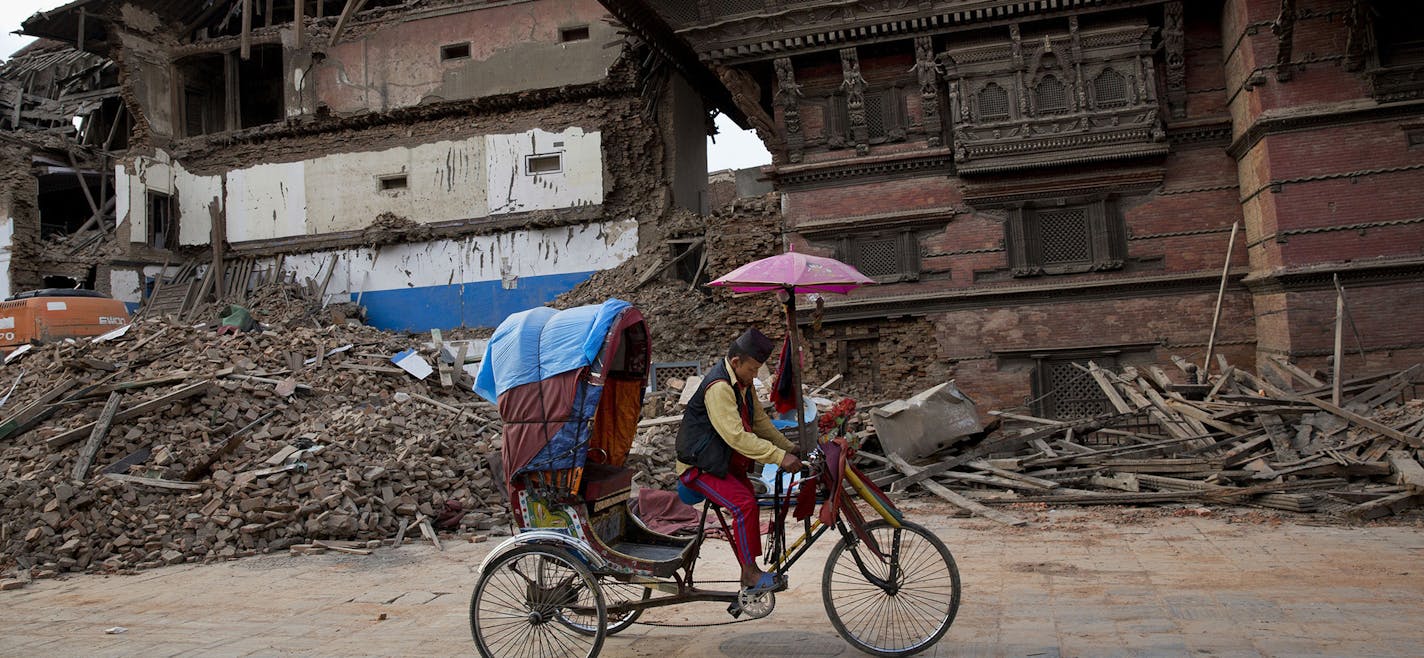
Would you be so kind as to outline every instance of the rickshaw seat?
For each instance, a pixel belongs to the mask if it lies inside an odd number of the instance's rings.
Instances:
[[[631,490],[633,470],[625,467],[607,465],[589,462],[585,464],[581,482],[582,498],[588,502],[594,502],[621,494],[628,494]]]

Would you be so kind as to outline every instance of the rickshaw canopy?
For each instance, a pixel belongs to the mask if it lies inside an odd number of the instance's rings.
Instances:
[[[586,461],[621,467],[635,434],[651,355],[650,339],[641,313],[624,300],[611,299],[603,303],[559,311],[544,306],[512,315],[503,321],[489,340],[474,391],[497,405],[504,424],[502,453],[506,483],[521,473],[557,473],[547,481],[570,492],[577,490]]]

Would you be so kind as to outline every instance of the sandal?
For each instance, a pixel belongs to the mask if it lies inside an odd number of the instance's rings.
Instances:
[[[786,581],[775,573],[763,572],[757,582],[753,585],[744,587],[745,592],[753,595],[784,590],[787,585]]]

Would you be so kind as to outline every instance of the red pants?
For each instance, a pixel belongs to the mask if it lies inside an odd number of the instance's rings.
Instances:
[[[705,473],[694,467],[684,472],[679,480],[686,486],[706,496],[708,500],[728,511],[733,518],[731,543],[740,565],[754,564],[762,549],[758,505],[747,472],[752,460],[735,452],[730,461],[727,476],[719,477]]]

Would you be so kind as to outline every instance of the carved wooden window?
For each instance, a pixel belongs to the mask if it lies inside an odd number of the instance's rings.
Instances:
[[[980,121],[995,121],[1006,120],[1010,118],[1010,105],[1007,91],[998,84],[990,82],[981,89],[977,96],[978,113]]]
[[[1036,110],[1037,114],[1055,114],[1066,113],[1069,109],[1067,92],[1063,82],[1053,75],[1047,75],[1040,79],[1034,90]]]
[[[730,14],[738,14],[764,11],[766,4],[764,0],[709,0],[708,4],[711,15],[719,17]],[[696,5],[696,3],[690,2],[686,4]]]
[[[1036,401],[1036,415],[1045,418],[1069,420],[1091,417],[1103,414],[1112,410],[1105,394],[1093,378],[1074,364],[1086,367],[1090,360],[1099,366],[1108,369],[1116,369],[1116,359],[1109,354],[1066,356],[1039,356],[1035,361],[1033,394]]]
[[[1126,254],[1125,230],[1122,217],[1116,212],[1116,204],[1105,201],[1093,201],[1084,204],[1027,206],[1011,209],[1007,229],[1007,239],[1011,271],[1014,276],[1029,276],[1041,274],[1062,274],[1121,268]]]
[[[849,236],[841,238],[838,256],[865,275],[882,282],[908,281],[918,279],[920,264],[920,253],[917,238],[913,232],[904,232]]]
[[[907,119],[904,90],[896,87],[865,91],[863,95],[868,142],[874,144],[904,140],[906,132]],[[829,125],[827,130],[828,142],[833,148],[855,143],[851,128],[847,98],[843,95],[836,95],[833,99]]]
[[[1416,2],[1392,2],[1374,3],[1378,16],[1375,22],[1375,32],[1378,45],[1380,64],[1384,67],[1417,66],[1424,65],[1424,32],[1420,28],[1424,23],[1424,4]]]
[[[1376,65],[1367,72],[1373,94],[1378,101],[1394,101],[1424,98],[1424,35],[1419,28],[1424,19],[1424,2],[1374,2],[1370,8],[1377,13],[1373,25],[1374,40],[1376,48]]]
[[[1094,79],[1093,86],[1095,107],[1100,108],[1106,108],[1124,106],[1128,104],[1127,85],[1126,76],[1112,68],[1106,68]]]

